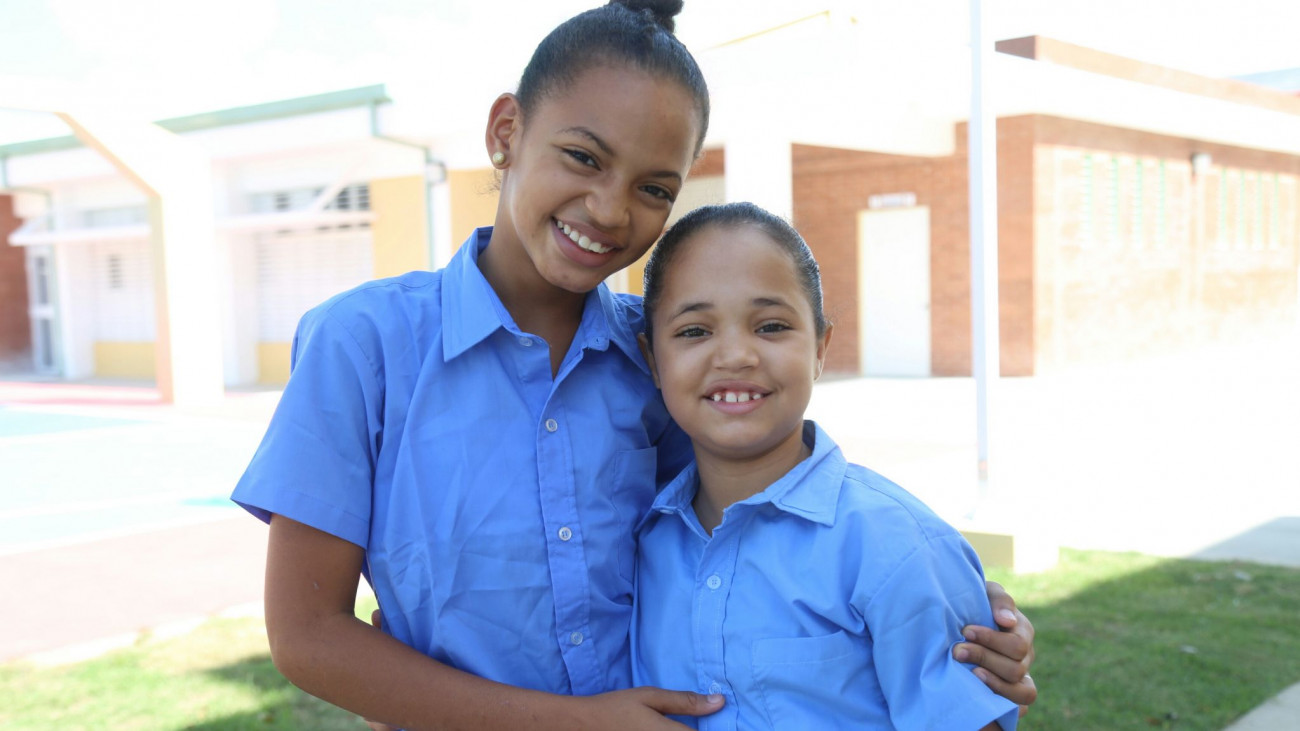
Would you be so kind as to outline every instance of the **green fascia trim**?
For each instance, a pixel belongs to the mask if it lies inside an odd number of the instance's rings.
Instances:
[[[219,127],[258,122],[390,102],[384,84],[378,84],[333,92],[160,120],[156,124],[174,133],[183,133]],[[43,139],[0,145],[0,158],[43,153],[77,148],[82,144],[74,135]]]

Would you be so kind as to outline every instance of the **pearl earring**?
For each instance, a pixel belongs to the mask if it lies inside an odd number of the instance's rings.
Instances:
[[[506,158],[504,152],[497,151],[492,154],[491,159],[493,165],[498,167],[502,166],[505,162]]]

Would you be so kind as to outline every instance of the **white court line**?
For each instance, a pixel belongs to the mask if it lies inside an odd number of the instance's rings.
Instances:
[[[149,505],[180,504],[188,500],[206,500],[218,497],[225,499],[229,494],[220,492],[227,487],[223,481],[216,494],[211,490],[181,493],[172,492],[151,494],[125,498],[113,498],[66,503],[57,503],[34,505],[6,510],[0,510],[0,520],[63,515]],[[217,508],[236,507],[232,501],[229,505],[184,505],[181,507]]]

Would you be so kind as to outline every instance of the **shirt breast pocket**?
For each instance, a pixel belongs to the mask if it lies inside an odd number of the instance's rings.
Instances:
[[[622,533],[617,540],[618,569],[621,576],[630,583],[633,579],[635,568],[635,538],[633,531],[636,524],[649,508],[656,493],[657,447],[622,451],[616,454],[614,466],[614,482],[612,490],[612,498],[622,526]]]
[[[874,676],[868,640],[839,631],[829,635],[814,637],[760,639],[753,642],[751,659],[754,683],[773,728],[828,728],[827,719],[840,719],[857,727],[872,714],[866,709],[883,706],[884,700]]]

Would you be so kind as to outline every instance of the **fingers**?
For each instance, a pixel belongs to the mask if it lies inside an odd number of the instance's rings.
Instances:
[[[706,695],[685,691],[672,691],[648,687],[639,689],[648,695],[644,700],[645,705],[665,715],[702,716],[712,714],[721,708],[724,703],[723,696],[714,694]]]
[[[372,611],[371,619],[371,623],[374,627],[378,629],[382,629],[382,620],[380,611],[377,607],[376,609]],[[382,729],[379,731],[383,731]]]
[[[367,726],[373,731],[401,731],[396,727],[390,726],[386,724],[366,719],[364,719]]]
[[[1032,635],[1027,638],[1022,632],[1026,627],[1019,627],[1013,631],[1000,631],[979,625],[968,625],[963,630],[963,636],[968,641],[957,646],[964,647],[975,653],[981,652],[985,655],[1000,655],[1016,663],[1024,663],[1020,676],[1027,672],[1029,663],[1024,661],[1032,656]],[[973,655],[971,659],[962,660],[987,667],[978,655]],[[1020,679],[1017,675],[1012,681]]]
[[[1010,629],[1016,626],[1019,620],[1023,615],[1018,611],[1014,600],[998,582],[986,581],[986,587],[995,622],[1001,627]]]
[[[1017,683],[1009,683],[981,668],[977,668],[972,672],[992,690],[999,695],[1021,706],[1018,714],[1022,717],[1027,714],[1029,705],[1033,704],[1037,698],[1037,687],[1031,676],[1025,674]]]

